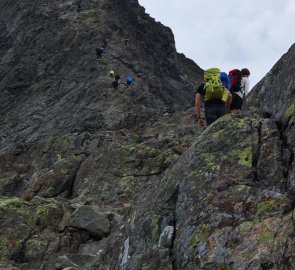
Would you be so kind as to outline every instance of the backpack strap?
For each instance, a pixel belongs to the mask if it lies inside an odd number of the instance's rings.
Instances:
[[[243,94],[243,100],[245,97],[245,83],[243,81],[242,79],[241,84],[240,91],[237,92],[241,92],[242,96]]]

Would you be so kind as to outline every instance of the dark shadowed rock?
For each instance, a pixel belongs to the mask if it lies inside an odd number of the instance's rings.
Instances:
[[[95,237],[100,238],[107,236],[110,232],[111,228],[110,223],[110,221],[107,214],[100,211],[98,208],[90,206],[82,206],[80,207],[74,211],[69,221],[69,222],[68,226],[76,228],[85,230]]]
[[[72,268],[76,269],[80,269],[78,265],[71,261],[68,257],[64,255],[65,256],[61,256],[58,258],[56,263],[55,266],[57,270],[64,269]]]
[[[294,115],[294,104],[295,86],[294,77],[295,65],[294,61],[295,55],[295,45],[293,45],[286,54],[281,57],[281,58],[260,82],[255,86],[251,92],[250,96],[248,98],[249,106],[254,106],[265,112],[269,113],[272,118],[278,121],[286,121]]]

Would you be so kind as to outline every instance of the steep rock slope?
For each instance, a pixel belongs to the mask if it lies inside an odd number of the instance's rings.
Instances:
[[[295,88],[294,75],[295,65],[294,61],[295,55],[295,45],[293,45],[286,54],[281,57],[281,58],[267,74],[255,87],[248,98],[248,103],[249,107],[254,107],[259,108],[270,115],[273,119],[286,123],[294,114],[294,104]]]
[[[76,12],[76,1],[40,1],[31,2],[21,1],[4,1],[0,2],[1,38],[0,96],[1,100],[0,185],[0,232],[0,268],[15,264],[18,269],[61,269],[70,265],[87,269],[100,266],[98,250],[105,250],[107,240],[117,239],[118,231],[136,200],[192,143],[198,131],[194,125],[193,111],[189,109],[193,99],[193,81],[201,81],[201,69],[191,61],[176,52],[172,31],[146,15],[136,1],[83,1],[81,13]],[[130,91],[123,85],[116,92],[111,86],[110,69],[120,73],[123,81],[128,74],[136,79]],[[95,50],[104,39],[108,39],[107,51],[96,61]]]
[[[34,176],[46,173],[56,166],[59,159],[71,167],[70,171],[54,175],[53,186],[58,182],[64,183],[52,192],[41,192],[42,196],[54,196],[64,192],[71,196],[74,178],[80,165],[89,154],[89,150],[98,147],[116,132],[121,129],[141,128],[147,121],[154,123],[159,115],[189,108],[192,98],[192,79],[188,77],[193,73],[200,79],[201,69],[191,64],[191,74],[185,74],[186,60],[176,53],[171,30],[153,21],[135,1],[82,1],[82,11],[77,13],[75,1],[36,1],[30,6],[23,1],[1,1],[1,28],[2,52],[0,77],[1,97],[2,104],[1,109],[1,164],[8,177],[3,193],[9,195],[22,195],[27,185],[34,185],[31,180]],[[111,69],[120,74],[123,81],[128,74],[135,78],[135,83],[130,92],[123,85],[117,93],[111,86],[112,79],[107,75]],[[104,39],[108,39],[108,47],[101,59],[96,60],[95,50]],[[111,139],[121,144],[121,137],[116,136]],[[39,193],[37,187],[33,193]]]

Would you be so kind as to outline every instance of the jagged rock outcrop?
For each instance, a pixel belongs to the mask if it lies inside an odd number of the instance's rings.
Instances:
[[[125,269],[139,269],[145,265],[145,269],[157,269],[156,265],[160,265],[165,269],[289,269],[294,262],[292,238],[294,229],[294,201],[292,192],[286,188],[288,179],[287,174],[290,170],[291,155],[278,155],[285,151],[289,151],[288,147],[281,142],[279,129],[274,121],[257,117],[246,118],[239,116],[228,116],[215,123],[202,134],[191,148],[184,153],[180,159],[157,184],[157,188],[153,192],[157,194],[152,202],[147,198],[136,211],[131,219],[135,223],[130,225],[128,236],[130,240],[130,251],[132,255]],[[157,246],[159,236],[167,225],[175,227],[174,242],[163,257],[164,250]]]
[[[39,1],[30,2],[17,0],[0,2],[0,61],[1,135],[0,148],[0,269],[111,269],[146,270],[245,269],[249,270],[290,269],[295,265],[294,250],[294,228],[295,218],[294,205],[295,183],[294,146],[295,132],[294,66],[295,60],[294,45],[255,88],[247,100],[248,109],[239,115],[227,115],[202,132],[195,125],[192,93],[194,85],[202,80],[202,70],[184,55],[176,53],[171,30],[156,22],[145,13],[135,0],[82,0],[82,11],[77,12],[75,1]],[[117,92],[111,87],[110,70],[118,71],[123,78],[129,73],[136,79],[131,91],[122,85]],[[108,38],[107,51],[96,61],[95,48]]]
[[[293,269],[295,264],[294,251],[294,181],[295,177],[294,150],[294,91],[293,87],[294,75],[294,45],[256,87],[247,101],[248,107],[242,115],[225,116],[208,128],[182,156],[158,181],[153,192],[153,202],[147,195],[132,214],[126,236],[129,240],[128,252],[131,256],[125,265],[125,269],[268,269]],[[157,244],[166,226],[172,226],[174,230],[173,243],[166,250]],[[270,74],[276,74],[273,78]]]
[[[251,93],[248,99],[249,107],[254,106],[261,109],[271,117],[276,120],[284,123],[290,119],[294,114],[294,99],[295,91],[294,78],[293,73],[295,69],[294,56],[295,58],[295,45],[293,45],[286,54],[281,57],[281,58],[260,82],[256,86]]]

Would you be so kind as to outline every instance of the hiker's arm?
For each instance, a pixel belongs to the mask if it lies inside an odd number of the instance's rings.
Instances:
[[[197,119],[200,119],[201,117],[201,113],[200,109],[201,105],[201,97],[200,93],[196,93],[195,99],[196,113]]]
[[[197,93],[195,98],[196,114],[197,118],[197,122],[199,126],[200,127],[201,127],[205,126],[205,122],[204,119],[201,118],[201,94],[199,93]]]
[[[226,87],[225,90],[226,91],[228,92],[228,98],[226,102],[226,112],[227,114],[230,110],[230,106],[232,101],[232,95],[228,89]]]
[[[248,78],[245,80],[245,87],[244,92],[245,90],[245,96],[248,95],[248,94],[250,90],[250,82]]]

